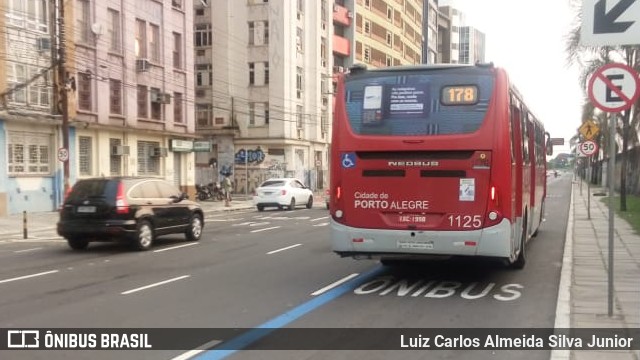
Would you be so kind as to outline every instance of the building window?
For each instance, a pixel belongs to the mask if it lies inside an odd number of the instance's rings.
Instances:
[[[264,85],[269,84],[270,79],[269,68],[269,62],[264,62]]]
[[[49,33],[48,24],[49,17],[48,1],[44,0],[34,0],[22,1],[15,0],[11,1],[7,1],[6,11],[6,15],[10,24],[20,27],[25,27],[29,29],[45,33]]]
[[[112,9],[108,9],[109,17],[109,30],[108,28],[109,35],[109,40],[110,44],[109,47],[110,51],[120,53],[121,51],[121,26],[120,13],[117,11]]]
[[[303,49],[304,45],[303,41],[304,35],[303,29],[298,27],[296,33],[296,46],[297,52],[302,53],[303,53]]]
[[[211,24],[195,24],[194,42],[196,47],[205,46],[212,46],[212,31]]]
[[[270,117],[269,102],[265,103],[264,116],[265,125],[268,125],[270,121]]]
[[[79,136],[78,141],[78,149],[79,153],[78,162],[79,174],[82,176],[92,176],[92,138],[85,136]]]
[[[89,43],[90,35],[90,26],[91,22],[90,15],[90,0],[77,0],[76,25],[75,29],[78,36],[76,37],[79,42],[85,43]]]
[[[252,102],[250,102],[249,105],[249,115],[248,113],[249,119],[249,125],[251,126],[255,126],[255,107],[256,103]]]
[[[160,96],[161,94],[160,89],[156,88],[151,88],[152,99],[151,104],[151,118],[154,120],[162,120],[162,104],[160,101]]]
[[[172,7],[176,8],[177,9],[182,9],[182,0],[172,0]]]
[[[212,126],[212,112],[211,108],[209,104],[196,104],[196,122],[198,126],[204,127],[208,127]]]
[[[303,111],[304,111],[303,107],[301,105],[297,105],[296,108],[296,120],[297,128],[299,129],[303,129],[304,123],[303,118],[304,120],[304,115]]]
[[[160,146],[159,142],[141,141],[137,141],[137,151],[138,175],[159,175],[160,162],[160,158],[158,156],[154,156],[155,154],[155,149],[159,148]]]
[[[177,123],[182,123],[184,122],[183,115],[183,94],[181,93],[175,92],[173,93],[174,107],[174,122]]]
[[[173,32],[173,64],[174,68],[181,69],[182,67],[182,38],[181,34]]]
[[[364,46],[364,55],[363,53],[364,59],[365,61],[370,62],[371,58],[370,59],[371,51],[371,50],[369,46]]]
[[[303,70],[301,67],[297,67],[296,76],[296,82],[297,98],[300,99],[302,98],[303,88],[304,85]]]
[[[110,175],[114,176],[121,175],[122,163],[122,156],[118,155],[110,155]],[[121,139],[114,138],[110,138],[109,141],[110,150],[117,146],[120,146],[122,143]]]
[[[212,64],[196,64],[196,86],[209,86],[213,85],[213,79]]]
[[[393,35],[389,32],[387,32],[386,35],[386,43],[388,46],[392,46],[392,41]]]
[[[114,79],[110,79],[109,83],[110,87],[110,112],[113,114],[117,114],[122,115],[122,84],[120,80]]]
[[[255,83],[255,63],[249,63],[249,83],[250,85],[254,85]]]
[[[11,88],[18,85],[26,82],[26,67],[25,65],[13,63],[8,66],[9,73],[7,78],[9,87]],[[26,88],[22,87],[24,88],[17,89],[10,94],[10,100],[15,103],[24,104],[26,103]]]
[[[142,20],[136,19],[136,30],[135,51],[136,57],[140,59],[147,57],[146,23]]]
[[[253,21],[248,23],[249,31],[249,45],[255,45],[259,46],[261,45],[265,45],[269,43],[269,25],[268,21]]]
[[[142,85],[137,85],[137,112],[139,118],[148,118],[148,90],[146,86]]]
[[[7,150],[8,170],[8,175],[49,175],[51,172],[51,158],[52,138],[50,134],[45,134],[22,132],[8,132]]]
[[[78,89],[78,109],[88,111],[92,111],[92,86],[91,75],[87,73],[78,73],[78,78],[77,83]]]
[[[160,45],[160,30],[159,26],[154,24],[150,24],[150,35],[149,46],[151,54],[151,60],[159,64],[160,60],[160,52],[161,54]]]

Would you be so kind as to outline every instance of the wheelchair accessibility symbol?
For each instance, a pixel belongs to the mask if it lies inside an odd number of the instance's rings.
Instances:
[[[344,153],[342,156],[342,161],[341,161],[343,169],[344,168],[350,168],[355,167],[355,160],[356,158],[355,153]]]

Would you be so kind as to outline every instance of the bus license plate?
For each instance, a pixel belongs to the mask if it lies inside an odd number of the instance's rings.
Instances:
[[[426,223],[426,216],[420,215],[398,215],[398,221],[401,223]]]
[[[397,241],[397,247],[400,249],[406,249],[427,250],[432,250],[434,246],[433,241],[422,241],[411,239],[402,239]]]

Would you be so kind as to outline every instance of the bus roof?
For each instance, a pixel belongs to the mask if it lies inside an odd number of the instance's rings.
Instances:
[[[474,67],[481,68],[492,68],[494,67],[493,63],[477,63],[473,65],[467,64],[451,64],[443,63],[441,64],[429,64],[407,65],[394,66],[368,69],[365,64],[356,64],[349,68],[351,74],[355,74],[363,71],[372,72],[399,71],[433,70],[442,69],[470,68]]]

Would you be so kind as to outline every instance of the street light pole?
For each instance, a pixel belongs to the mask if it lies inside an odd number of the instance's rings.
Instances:
[[[57,0],[58,19],[58,77],[59,103],[59,109],[62,115],[62,127],[63,147],[69,155],[63,162],[63,170],[64,194],[66,194],[70,186],[70,167],[69,134],[69,121],[68,102],[67,85],[66,62],[66,56],[65,49],[66,45],[65,32],[65,23],[64,0]]]

